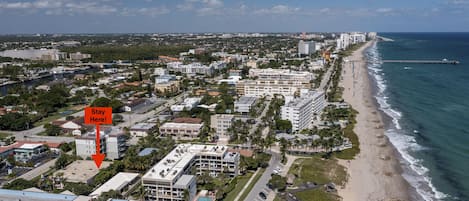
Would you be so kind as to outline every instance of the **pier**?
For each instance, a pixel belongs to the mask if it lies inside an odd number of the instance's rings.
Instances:
[[[455,60],[382,60],[383,63],[407,63],[424,64],[451,64],[455,65],[460,63],[459,61]]]

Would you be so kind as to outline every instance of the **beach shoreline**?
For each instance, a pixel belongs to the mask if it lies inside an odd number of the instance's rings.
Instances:
[[[356,118],[357,122],[354,129],[355,132],[358,136],[360,144],[360,152],[353,161],[341,160],[338,162],[346,168],[349,176],[346,186],[338,191],[339,195],[346,201],[363,201],[368,200],[372,201],[379,200],[411,200],[410,191],[411,187],[402,175],[402,169],[398,158],[399,154],[385,135],[385,129],[384,116],[379,109],[378,104],[373,96],[374,85],[372,78],[368,75],[367,63],[365,53],[367,49],[376,43],[376,41],[370,41],[352,53],[352,55],[344,59],[342,78],[339,85],[344,88],[343,95],[344,100],[352,106],[358,113]]]

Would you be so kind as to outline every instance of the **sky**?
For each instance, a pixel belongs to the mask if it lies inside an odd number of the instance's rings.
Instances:
[[[357,31],[397,32],[438,32],[469,31],[469,0],[285,0],[281,1],[269,0],[0,0],[0,34],[39,33],[163,33],[186,32],[334,32]]]

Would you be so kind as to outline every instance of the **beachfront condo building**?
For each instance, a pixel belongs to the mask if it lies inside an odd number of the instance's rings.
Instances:
[[[142,178],[142,183],[145,193],[145,200],[152,201],[176,201],[193,200],[196,194],[196,175],[200,175],[204,172],[213,177],[216,177],[221,174],[233,177],[237,176],[240,156],[239,153],[228,151],[228,147],[224,146],[195,144],[180,144],[160,161],[151,168]]]
[[[264,80],[258,79],[256,80],[247,80],[239,81],[236,85],[237,94],[240,95],[255,97],[272,96],[276,94],[286,96],[292,96],[296,93],[299,93],[300,89],[311,89],[311,83],[306,83],[300,80]]]
[[[285,120],[289,120],[292,124],[292,130],[296,132],[306,129],[311,128],[312,123],[315,116],[320,114],[326,105],[326,102],[324,92],[320,91],[313,91],[301,90],[300,97],[294,98],[290,97],[286,97],[286,104],[281,107],[281,118]]]
[[[295,71],[287,69],[276,69],[269,68],[265,69],[250,69],[249,72],[249,77],[251,78],[255,78],[263,80],[297,80],[305,83],[309,83],[314,77],[312,73],[305,71]]]

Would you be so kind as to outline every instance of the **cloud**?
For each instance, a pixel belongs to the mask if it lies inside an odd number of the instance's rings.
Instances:
[[[189,11],[194,9],[194,5],[191,3],[186,2],[186,3],[176,5],[176,8],[181,11]]]
[[[221,7],[223,6],[223,2],[220,0],[201,0],[201,2],[205,4],[207,6],[212,8],[217,7]]]
[[[447,0],[446,2],[447,4],[456,5],[469,5],[469,0]]]
[[[122,10],[120,14],[124,16],[139,16],[137,15],[156,17],[154,16],[162,15],[170,13],[170,11],[168,8],[164,7],[152,7],[148,8],[140,8],[130,9],[126,8]]]
[[[29,2],[14,2],[10,3],[2,2],[0,4],[0,8],[7,9],[25,9],[32,8],[33,6],[33,4]]]
[[[292,14],[296,13],[300,11],[300,8],[293,8],[286,5],[276,5],[270,8],[259,9],[254,11],[255,14]]]

